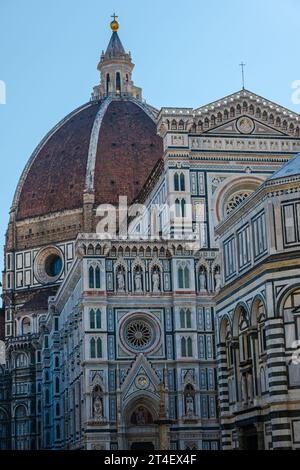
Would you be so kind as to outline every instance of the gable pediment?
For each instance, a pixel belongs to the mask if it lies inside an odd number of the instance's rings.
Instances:
[[[194,110],[194,127],[192,131],[203,134],[231,134],[236,133],[272,136],[291,136],[300,137],[300,116],[296,113],[251,92],[247,90],[242,90],[238,92]],[[255,125],[253,129],[249,127],[250,132],[240,131],[239,124],[243,119],[253,121]]]
[[[158,396],[158,389],[160,382],[159,378],[152,367],[143,354],[140,354],[133,363],[129,372],[121,387],[122,398],[125,402],[129,396],[138,391],[142,391],[146,390],[147,392]]]

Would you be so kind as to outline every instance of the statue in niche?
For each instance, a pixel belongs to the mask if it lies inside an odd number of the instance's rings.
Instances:
[[[186,415],[192,417],[190,416],[194,416],[194,400],[191,394],[188,393],[186,396],[185,401]]]
[[[153,288],[153,292],[160,292],[160,279],[159,270],[154,270],[152,276]]]
[[[97,393],[94,398],[93,405],[93,417],[98,421],[102,421],[103,419],[103,406],[102,399],[99,393]]]
[[[138,292],[142,292],[142,275],[140,270],[137,270],[135,274],[134,281],[135,279],[135,291]]]
[[[124,292],[125,290],[125,278],[124,273],[122,269],[120,269],[117,274],[117,291],[120,292]]]
[[[218,267],[215,272],[214,278],[215,286],[215,292],[218,293],[220,292],[222,285],[222,283],[220,271]]]
[[[200,270],[199,277],[199,281],[200,293],[206,293],[207,291],[207,283],[206,272],[204,268],[201,268]]]
[[[146,422],[145,412],[143,408],[141,407],[137,410],[136,415],[136,419],[137,425],[144,425]]]

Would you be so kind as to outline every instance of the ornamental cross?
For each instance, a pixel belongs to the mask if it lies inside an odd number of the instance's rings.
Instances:
[[[244,69],[246,65],[244,62],[241,62],[241,64],[239,64],[242,70],[242,89],[245,89],[245,78]]]
[[[110,17],[113,18],[113,21],[117,21],[115,20],[119,17],[118,16],[117,17],[115,13]]]

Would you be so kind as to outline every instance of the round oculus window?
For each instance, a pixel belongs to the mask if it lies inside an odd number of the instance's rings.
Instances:
[[[133,352],[143,351],[147,351],[155,349],[160,339],[160,328],[158,322],[153,318],[151,318],[146,315],[137,314],[133,316],[132,315],[120,325],[120,333],[121,341],[125,347],[127,349]]]
[[[34,262],[34,268],[35,276],[40,283],[44,284],[54,282],[59,279],[63,268],[63,259],[61,251],[55,247],[47,247],[40,251],[37,255]]]
[[[60,256],[56,254],[51,254],[46,258],[45,265],[45,270],[48,276],[51,277],[55,277],[59,275],[62,269],[62,260]]]
[[[154,334],[152,326],[146,321],[142,319],[138,319],[131,321],[126,325],[125,334],[126,340],[129,345],[135,349],[141,349],[145,348],[151,344]]]

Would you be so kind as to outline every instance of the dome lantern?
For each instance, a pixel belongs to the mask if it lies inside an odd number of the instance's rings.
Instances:
[[[105,53],[102,53],[98,67],[100,74],[100,85],[94,87],[92,95],[92,100],[101,99],[107,96],[113,96],[122,97],[131,96],[139,100],[142,100],[142,92],[141,88],[135,86],[132,79],[132,71],[134,67],[130,53],[126,52],[120,39],[118,34],[119,24],[117,20],[118,16],[114,14],[112,17],[113,19],[110,24],[112,35]]]

